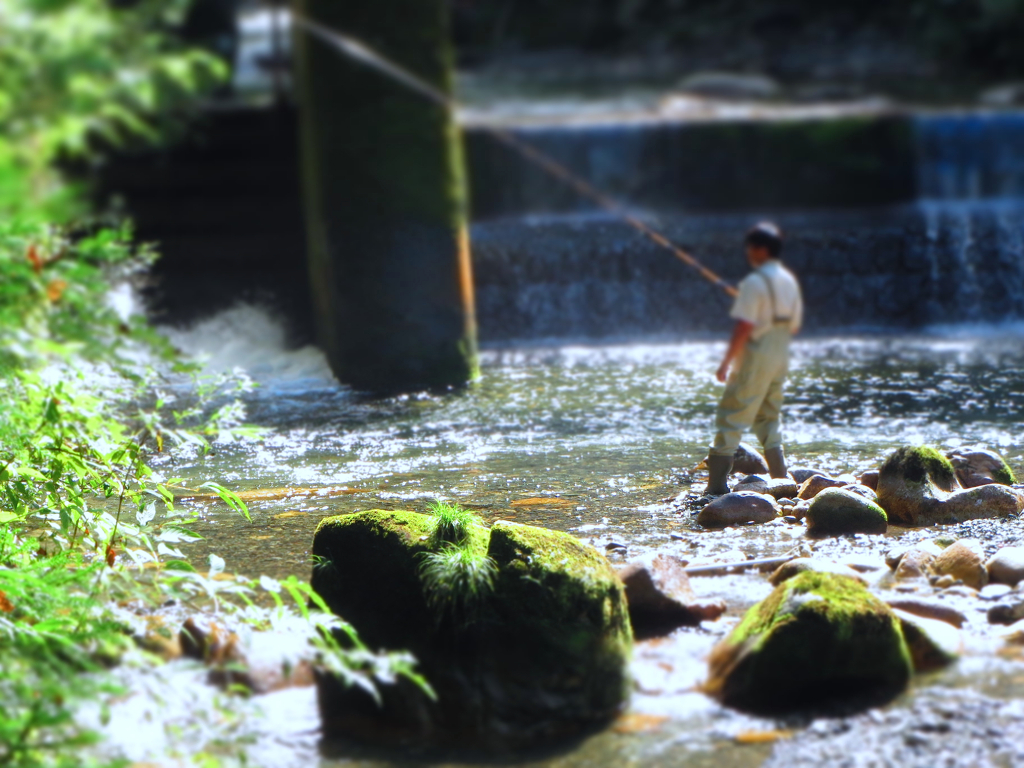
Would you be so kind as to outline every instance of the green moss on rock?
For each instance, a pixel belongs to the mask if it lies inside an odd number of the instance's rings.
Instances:
[[[898,622],[890,609],[853,578],[807,571],[778,586],[767,599],[750,609],[734,632],[713,651],[706,691],[729,706],[759,714],[811,711],[871,705],[890,700],[905,688],[912,672],[911,659]]]
[[[838,488],[827,488],[814,497],[806,514],[808,534],[814,536],[832,536],[857,533],[866,534],[882,534],[886,532],[888,524],[887,515],[881,507],[868,499],[858,494]]]
[[[951,462],[937,450],[927,447],[904,447],[898,449],[886,460],[881,469],[881,475],[898,475],[907,482],[922,483],[930,482],[943,491],[950,492],[958,486],[955,470]]]
[[[493,649],[486,661],[487,670],[497,678],[512,678],[518,674],[548,680],[547,701],[532,703],[548,711],[547,717],[584,718],[588,710],[602,709],[605,717],[612,717],[627,697],[629,681],[626,666],[631,652],[632,636],[624,590],[608,560],[593,548],[564,533],[505,521],[492,526],[489,553],[498,566],[494,605],[496,630],[488,635]]]
[[[994,473],[994,479],[1000,484],[1010,486],[1016,484],[1017,481],[1015,475],[1010,467],[1004,460],[1002,467],[996,469]]]
[[[632,640],[623,587],[609,563],[598,551],[567,534],[500,521],[491,529],[470,525],[467,547],[495,561],[493,586],[474,606],[475,620],[470,623],[439,620],[438,609],[426,599],[422,566],[425,554],[452,545],[433,536],[434,520],[425,514],[378,511],[328,518],[317,528],[313,550],[318,560],[311,583],[335,613],[350,622],[371,647],[413,651],[424,675],[438,693],[439,705],[408,691],[385,695],[386,707],[380,713],[366,702],[354,720],[352,698],[331,679],[318,680],[326,731],[339,730],[352,737],[353,722],[365,733],[384,734],[383,739],[408,738],[424,744],[495,747],[520,746],[576,734],[607,722],[619,712],[629,693],[627,666]]]
[[[431,619],[420,575],[421,556],[437,548],[432,517],[414,512],[374,510],[355,514],[335,516],[323,519],[315,532],[312,552],[315,562],[310,584],[332,611],[356,627],[364,641],[372,648],[404,649],[421,654],[430,640],[418,628]],[[476,552],[486,553],[490,532],[481,525],[471,525],[464,545]]]

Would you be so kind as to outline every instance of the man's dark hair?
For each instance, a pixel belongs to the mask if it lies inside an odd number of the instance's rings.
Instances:
[[[761,222],[750,229],[745,236],[745,245],[765,248],[773,258],[777,258],[781,253],[783,245],[783,235],[781,229],[772,222]]]

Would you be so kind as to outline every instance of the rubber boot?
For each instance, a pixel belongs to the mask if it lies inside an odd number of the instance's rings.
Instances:
[[[734,459],[730,456],[709,455],[706,461],[709,473],[709,479],[705,494],[711,496],[719,496],[731,493],[727,482],[733,467]]]
[[[764,456],[769,468],[770,477],[776,479],[789,477],[784,451],[782,447],[765,450]]]

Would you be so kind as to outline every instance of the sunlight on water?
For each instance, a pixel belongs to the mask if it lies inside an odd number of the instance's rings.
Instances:
[[[272,574],[305,573],[312,530],[322,516],[376,507],[422,509],[433,498],[455,499],[480,511],[488,520],[511,518],[580,533],[640,541],[658,540],[688,522],[660,512],[659,501],[687,486],[681,484],[704,456],[720,387],[712,377],[724,344],[704,341],[606,346],[574,345],[493,349],[483,353],[484,378],[466,391],[447,395],[418,394],[380,400],[365,399],[337,385],[316,349],[289,350],[282,330],[268,312],[243,305],[172,337],[179,347],[206,358],[212,371],[242,367],[262,384],[247,400],[249,421],[269,429],[263,440],[218,446],[212,457],[167,459],[167,471],[189,478],[221,478],[240,490],[309,486],[348,486],[351,494],[253,502],[252,526],[215,505],[208,510],[208,539],[196,549],[218,551],[241,569],[271,535],[276,544],[260,567]],[[980,443],[999,448],[1013,464],[1021,464],[1019,436],[1024,425],[1024,353],[1012,328],[959,332],[937,329],[930,336],[802,339],[795,343],[786,417],[789,453],[795,466],[805,463],[833,471],[860,471],[874,466],[897,444],[924,443],[947,447]],[[551,496],[550,504],[515,505],[519,500]]]
[[[308,576],[312,533],[322,517],[372,508],[424,508],[433,498],[456,499],[491,522],[504,518],[566,530],[597,546],[618,564],[656,549],[689,560],[774,556],[809,546],[827,558],[881,558],[898,534],[902,542],[940,534],[934,530],[808,543],[799,527],[783,523],[711,532],[699,530],[688,513],[667,501],[704,477],[691,471],[704,457],[720,387],[712,376],[725,344],[712,341],[602,345],[571,343],[489,349],[483,353],[483,379],[465,391],[444,395],[423,393],[378,400],[364,398],[336,384],[322,355],[314,348],[290,349],[282,326],[267,311],[244,304],[189,329],[170,332],[175,345],[202,359],[211,373],[242,369],[261,384],[246,400],[249,421],[268,430],[260,440],[215,445],[213,455],[165,457],[161,470],[193,480],[217,478],[250,496],[251,524],[217,503],[201,502],[203,541],[184,547],[195,563],[215,551],[240,573]],[[950,447],[978,443],[997,447],[1018,470],[1024,461],[1018,437],[1024,427],[1024,357],[1019,326],[935,327],[918,336],[801,339],[795,342],[787,411],[788,445],[794,462],[839,472],[873,468],[894,446],[910,442]],[[753,768],[780,751],[768,743],[741,746],[741,736],[794,727],[725,710],[697,691],[710,649],[770,587],[762,575],[749,573],[692,580],[696,594],[725,600],[730,609],[724,619],[637,647],[633,668],[636,689],[627,718],[566,752],[522,764],[570,768],[622,765]],[[250,735],[260,754],[276,754],[280,764],[393,766],[395,757],[363,754],[346,748],[336,759],[319,751],[314,689],[255,699]],[[974,666],[966,663],[944,675],[945,696],[1016,695],[1012,676],[993,674],[994,657],[984,647]],[[1024,535],[1020,522],[980,521],[942,529],[943,536],[982,538],[990,548]],[[961,605],[977,628],[971,643],[984,645],[985,609],[974,601]],[[813,728],[799,744],[814,749]],[[913,706],[913,696],[885,711]]]

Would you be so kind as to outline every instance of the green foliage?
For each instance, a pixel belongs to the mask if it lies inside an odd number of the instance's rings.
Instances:
[[[433,518],[432,536],[438,541],[460,544],[467,538],[470,526],[481,522],[476,514],[464,509],[459,505],[441,501],[430,503],[429,510]]]
[[[379,681],[404,674],[423,685],[408,654],[371,654],[351,631],[309,613],[307,602],[319,600],[297,579],[224,580],[222,560],[212,554],[209,572],[199,572],[178,547],[198,536],[192,529],[200,513],[176,504],[177,492],[211,491],[247,520],[250,512],[239,496],[216,481],[185,489],[181,480],[162,476],[149,465],[152,456],[177,450],[207,451],[211,441],[251,434],[239,396],[252,388],[246,376],[203,377],[196,366],[183,362],[167,341],[114,296],[156,258],[150,248],[134,244],[130,226],[87,223],[87,198],[55,169],[58,162],[96,160],[100,147],[170,138],[205,90],[223,77],[226,67],[206,52],[185,49],[169,32],[179,23],[191,0],[0,0],[0,766],[79,766],[99,764],[87,755],[99,736],[79,724],[78,706],[116,691],[107,668],[134,650],[139,611],[151,612],[170,599],[194,611],[216,611],[265,629],[296,614],[321,627],[318,643],[324,665],[369,690]],[[258,607],[250,596],[259,588],[274,600],[275,608]],[[197,763],[216,765],[201,747],[192,751]],[[230,722],[221,725],[230,740]]]
[[[477,619],[485,599],[493,590],[497,569],[495,562],[486,554],[452,544],[445,544],[439,551],[423,553],[420,572],[428,604],[440,621],[447,616],[458,622],[471,623]]]
[[[101,0],[0,0],[0,215],[14,215],[39,221],[85,212],[79,198],[56,176],[51,164],[58,158],[84,157],[93,151],[97,140],[116,145],[131,139],[153,141],[167,133],[195,102],[195,96],[221,80],[227,72],[224,63],[206,52],[185,48],[167,33],[180,23],[191,0],[142,0],[128,4]]]

